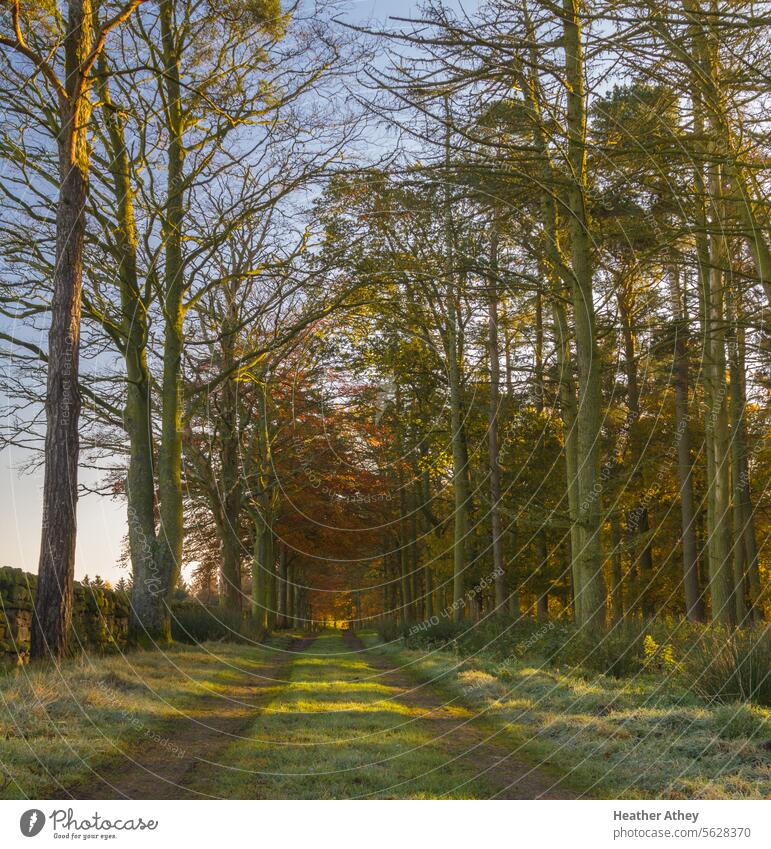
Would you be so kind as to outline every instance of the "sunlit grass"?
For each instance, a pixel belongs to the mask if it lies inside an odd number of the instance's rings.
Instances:
[[[587,790],[606,796],[656,798],[768,798],[771,793],[771,710],[755,706],[709,704],[656,675],[639,675],[627,680],[599,676],[584,678],[573,672],[565,673],[524,662],[510,661],[501,675],[500,665],[481,657],[462,661],[447,652],[426,653],[381,647],[381,651],[409,666],[413,674],[444,687],[448,693],[483,711],[494,723],[506,723],[520,736],[520,753],[575,773]],[[372,648],[377,646],[372,636],[367,641]]]
[[[471,745],[456,736],[455,725],[470,723],[514,759],[531,765],[550,781],[564,774],[578,795],[683,798],[761,798],[771,794],[769,710],[747,705],[711,705],[655,676],[616,679],[542,668],[532,663],[508,663],[504,670],[483,658],[462,661],[442,651],[431,655],[367,644],[377,655],[350,651],[339,633],[325,633],[300,655],[289,658],[281,651],[231,644],[215,644],[69,661],[60,670],[28,667],[0,678],[0,761],[4,797],[45,797],[88,776],[90,768],[121,762],[122,753],[167,739],[173,753],[174,733],[182,714],[205,723],[211,718],[212,698],[225,709],[243,707],[252,724],[207,758],[205,753],[190,779],[194,792],[222,798],[394,798],[491,797],[501,790],[501,779],[480,769]],[[443,696],[440,701],[403,698],[410,681]],[[284,660],[291,679],[269,681]],[[259,707],[254,707],[252,681],[261,681]],[[383,658],[401,670],[397,678],[383,670]],[[287,646],[287,637],[274,648]]]
[[[456,760],[441,738],[436,739],[429,723],[421,722],[427,711],[393,700],[401,689],[376,681],[380,673],[358,655],[348,653],[339,634],[323,634],[293,666],[292,682],[254,723],[248,740],[234,742],[222,758],[229,765],[201,777],[200,789],[215,796],[237,798],[317,798],[390,797],[398,798],[489,797],[497,790],[483,777],[478,777],[472,758]],[[458,706],[442,713],[462,718],[472,716],[466,709]]]
[[[191,647],[180,645],[163,652],[138,651],[122,656],[83,656],[63,663],[60,668],[27,666],[0,676],[0,794],[3,798],[46,797],[90,774],[89,768],[136,745],[154,745],[158,734],[173,741],[174,721],[181,715],[205,717],[206,713],[198,708],[201,696],[218,695],[226,702],[238,704],[249,691],[245,678],[270,674],[267,662],[273,653],[265,649],[225,643]]]

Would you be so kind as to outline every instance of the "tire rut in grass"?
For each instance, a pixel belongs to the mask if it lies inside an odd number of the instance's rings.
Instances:
[[[378,681],[401,691],[395,700],[424,714],[416,722],[427,725],[432,744],[446,753],[448,765],[457,760],[472,764],[477,777],[499,788],[494,797],[498,799],[569,799],[577,797],[559,776],[554,776],[544,770],[517,758],[512,751],[515,744],[508,739],[505,727],[492,728],[492,723],[472,712],[452,710],[459,706],[458,700],[449,700],[436,685],[419,681],[407,672],[393,667],[388,657],[367,649],[353,632],[346,631],[342,637],[349,649],[361,653],[370,667],[378,672]]]
[[[274,688],[288,681],[294,654],[304,651],[316,638],[312,636],[295,639],[282,653],[275,652],[266,662],[245,673],[243,680],[233,683],[233,689],[214,695],[204,695],[164,723],[151,725],[141,731],[141,740],[127,746],[126,750],[92,766],[92,775],[51,798],[79,799],[175,799],[206,798],[206,794],[189,788],[193,781],[201,786],[202,772],[219,768],[218,758],[230,744],[251,726],[255,719],[275,695]]]

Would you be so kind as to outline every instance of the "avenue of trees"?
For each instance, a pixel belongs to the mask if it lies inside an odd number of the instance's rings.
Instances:
[[[711,0],[488,0],[463,13],[455,3],[427,2],[413,19],[355,26],[337,4],[260,0],[0,1],[0,77],[6,106],[0,124],[0,328],[4,401],[3,446],[26,452],[46,469],[33,658],[66,654],[74,577],[79,466],[100,469],[102,495],[125,501],[133,638],[143,645],[169,641],[182,569],[190,565],[195,602],[262,629],[311,626],[320,621],[395,622],[402,627],[436,619],[560,617],[593,634],[623,620],[670,616],[732,629],[765,622],[769,613],[771,218],[769,206],[770,3]]]

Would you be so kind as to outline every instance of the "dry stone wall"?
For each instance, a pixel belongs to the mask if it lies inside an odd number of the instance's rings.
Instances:
[[[81,646],[90,650],[114,650],[125,645],[128,633],[129,615],[129,599],[125,593],[109,589],[76,583],[74,593],[73,623],[71,645],[76,649]],[[37,577],[16,568],[0,567],[0,666],[8,667],[22,664],[28,661],[34,599]]]

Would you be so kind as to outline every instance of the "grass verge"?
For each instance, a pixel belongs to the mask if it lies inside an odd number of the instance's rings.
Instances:
[[[165,651],[135,651],[124,655],[96,656],[83,655],[63,663],[59,668],[26,666],[0,676],[0,798],[46,798],[89,777],[94,766],[137,745],[163,747],[171,758],[185,756],[174,740],[174,722],[180,715],[195,709],[202,696],[236,694],[247,672],[257,673],[273,655],[273,650],[288,644],[288,636],[264,647],[230,643],[210,643],[195,647],[179,645]]]
[[[611,798],[739,798],[768,798],[771,793],[771,713],[767,708],[739,703],[710,702],[695,695],[665,675],[642,672],[625,679],[548,667],[526,658],[461,657],[447,651],[409,650],[396,643],[381,646],[375,634],[364,635],[365,644],[383,653],[421,680],[429,680],[476,711],[482,711],[492,722],[508,724],[519,736],[521,756],[549,765],[558,764],[591,794]]]

